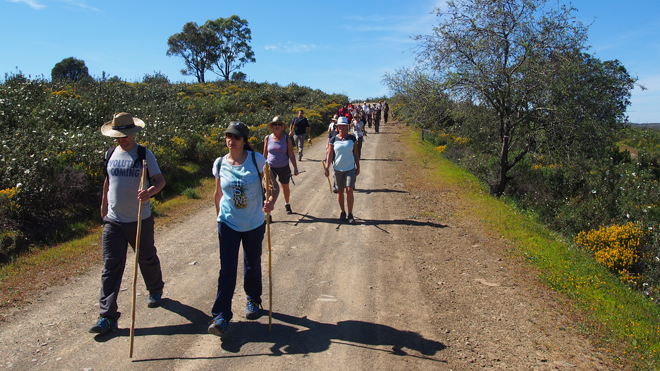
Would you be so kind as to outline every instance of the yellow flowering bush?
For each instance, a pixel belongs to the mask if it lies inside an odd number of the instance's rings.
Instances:
[[[623,275],[626,275],[639,258],[639,253],[638,249],[645,234],[638,223],[631,222],[624,225],[613,225],[609,227],[604,226],[596,230],[588,231],[582,231],[575,237],[574,241],[577,245],[581,246],[594,253],[595,259],[613,272]]]
[[[20,208],[19,204],[14,201],[15,197],[20,193],[20,189],[15,187],[0,190],[0,206],[6,210],[11,212],[16,211]]]
[[[440,153],[444,152],[445,148],[446,150],[446,145],[441,145],[439,146],[438,146],[434,148],[436,152]]]

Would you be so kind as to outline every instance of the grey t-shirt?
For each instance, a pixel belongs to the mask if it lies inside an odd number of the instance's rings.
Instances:
[[[124,223],[133,222],[137,222],[139,202],[137,198],[142,173],[141,164],[133,168],[133,164],[138,157],[137,151],[139,145],[135,145],[130,151],[126,152],[119,146],[117,146],[108,162],[107,168],[108,172],[109,187],[107,196],[108,202],[108,217],[116,221]],[[151,151],[146,150],[146,159],[149,175],[153,176],[161,173],[154,155]],[[144,220],[150,216],[150,208],[149,199],[143,203],[141,218]]]

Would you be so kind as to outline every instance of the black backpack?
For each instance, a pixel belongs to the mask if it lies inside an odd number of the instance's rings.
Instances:
[[[138,156],[136,160],[135,160],[133,164],[132,168],[141,167],[142,161],[146,159],[146,147],[137,143],[137,152]],[[107,167],[110,159],[116,147],[110,147],[105,154],[105,161],[103,170],[105,177],[109,180]],[[147,167],[147,178],[149,182],[149,186],[152,186],[150,175]]]

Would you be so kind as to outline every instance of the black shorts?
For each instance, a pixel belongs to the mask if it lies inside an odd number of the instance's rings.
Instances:
[[[278,179],[281,184],[288,184],[290,180],[290,176],[292,173],[290,168],[288,164],[287,166],[276,168],[271,166],[271,170],[276,174],[276,178]]]

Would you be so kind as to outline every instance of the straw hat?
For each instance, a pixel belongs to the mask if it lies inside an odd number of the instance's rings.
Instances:
[[[275,116],[272,120],[272,121],[267,124],[268,128],[272,130],[273,128],[272,124],[277,123],[283,123],[281,124],[285,125],[285,122],[279,117],[281,116]]]
[[[106,122],[101,128],[101,132],[104,136],[115,137],[125,137],[136,133],[140,131],[144,128],[145,124],[142,120],[133,117],[128,113],[122,112],[114,115],[112,121]]]

